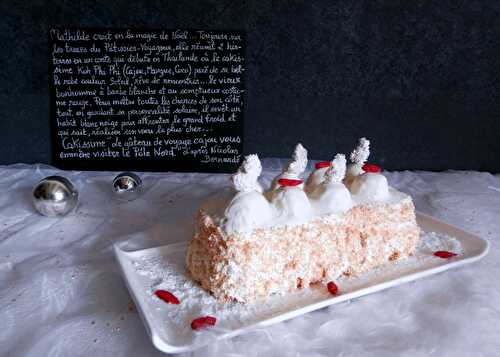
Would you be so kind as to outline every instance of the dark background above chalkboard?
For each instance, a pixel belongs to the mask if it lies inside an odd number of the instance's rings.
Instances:
[[[47,30],[52,26],[97,27],[123,27],[132,26],[160,28],[239,29],[247,31],[246,113],[244,150],[248,153],[257,152],[263,156],[288,157],[299,139],[309,149],[311,158],[328,159],[336,152],[349,152],[359,136],[367,135],[372,141],[373,160],[388,169],[474,169],[500,172],[500,1],[382,1],[274,1],[114,1],[82,2],[16,1],[8,0],[0,2],[0,101],[0,163],[32,162],[50,162],[49,104],[47,62]]]

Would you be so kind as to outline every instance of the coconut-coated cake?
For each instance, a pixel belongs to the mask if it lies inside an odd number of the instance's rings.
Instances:
[[[377,165],[366,164],[369,154],[369,140],[361,138],[357,147],[350,155],[351,163],[347,165],[345,155],[337,154],[331,162],[319,162],[304,184],[301,177],[307,167],[307,152],[300,143],[296,146],[292,160],[281,174],[274,179],[269,190],[264,191],[258,181],[262,168],[257,155],[248,155],[237,172],[231,177],[232,187],[222,192],[202,205],[196,215],[194,234],[189,243],[186,261],[189,274],[220,301],[255,302],[277,293],[284,293],[307,287],[311,284],[333,281],[342,276],[355,276],[414,254],[420,234],[411,197],[390,187]]]

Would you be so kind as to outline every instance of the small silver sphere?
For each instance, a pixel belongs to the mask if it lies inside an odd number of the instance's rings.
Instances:
[[[49,217],[64,216],[75,208],[78,202],[78,192],[71,182],[66,178],[59,176],[50,176],[41,180],[35,187],[33,191],[33,203],[36,210],[41,214]]]
[[[130,201],[136,199],[140,195],[142,188],[142,181],[139,176],[133,173],[129,172],[125,172],[116,176],[113,182],[113,189],[117,196],[119,198],[126,201]]]

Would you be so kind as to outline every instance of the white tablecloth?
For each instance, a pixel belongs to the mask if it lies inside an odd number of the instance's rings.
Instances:
[[[228,175],[171,173],[141,173],[144,183],[144,194],[136,201],[121,204],[112,199],[111,182],[116,173],[106,172],[61,172],[45,166],[14,165],[0,169],[0,356],[162,356],[151,344],[120,275],[112,253],[112,243],[127,240],[139,248],[151,247],[188,239],[191,231],[192,213],[205,197],[227,184]],[[500,180],[500,176],[476,172],[439,172],[386,172],[391,185],[412,195],[419,210],[488,239],[492,242],[490,254],[478,263],[328,308],[198,350],[196,356],[400,356],[500,356]],[[80,190],[80,202],[76,211],[64,218],[52,219],[37,215],[31,204],[31,190],[38,180],[52,174],[61,174],[71,179]],[[262,183],[267,184],[281,167],[281,161],[267,159]]]

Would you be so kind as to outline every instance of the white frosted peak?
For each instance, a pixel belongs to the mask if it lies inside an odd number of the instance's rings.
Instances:
[[[305,171],[307,164],[307,151],[300,142],[298,143],[295,148],[292,158],[292,160],[288,165],[286,169],[283,174],[287,176],[294,176],[298,177]]]
[[[258,178],[262,171],[262,166],[257,154],[253,154],[245,157],[245,159],[240,166],[238,170],[231,178],[232,183],[235,190],[239,192],[260,191],[261,188],[258,182]]]
[[[340,183],[344,179],[346,172],[346,158],[344,154],[337,154],[332,161],[332,165],[328,168],[324,175],[325,178],[324,181],[325,184],[332,183]]]
[[[352,152],[350,156],[351,162],[352,162],[361,167],[367,160],[370,154],[370,141],[364,137],[363,137],[359,139],[359,141],[358,146]]]

